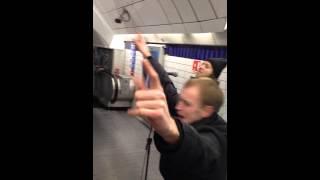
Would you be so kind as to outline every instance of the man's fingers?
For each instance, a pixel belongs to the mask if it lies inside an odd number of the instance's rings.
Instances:
[[[144,39],[142,35],[141,34],[137,34],[134,39],[135,46],[136,44],[138,49],[141,48],[143,48],[139,46],[141,45],[144,45],[145,43],[144,44]]]
[[[135,96],[134,96],[136,101],[151,100],[159,99],[163,100],[167,99],[166,98],[165,94],[161,91],[157,90],[154,90],[150,89],[152,90],[140,90],[135,92]]]
[[[135,105],[135,108],[145,108],[152,109],[165,108],[166,104],[166,102],[162,100],[148,100],[144,101],[137,101]]]
[[[137,34],[136,35],[135,40],[140,40],[140,42],[143,38],[141,34],[139,33]]]
[[[139,109],[135,108],[130,108],[132,109],[128,109],[128,111],[127,111],[129,115],[135,116],[139,116],[136,114],[139,114],[138,110],[139,112]]]
[[[133,77],[134,85],[135,83],[136,90],[141,90],[146,89],[144,83],[143,82],[143,78],[138,76],[137,77]]]
[[[162,89],[159,77],[157,73],[152,66],[148,60],[145,59],[141,62],[143,63],[143,67],[146,72],[150,77],[150,88],[153,89]]]
[[[129,109],[128,112],[129,115],[135,116],[148,117],[146,118],[151,117],[152,119],[157,118],[161,116],[161,111],[159,110],[150,109],[142,108],[132,108],[134,109]]]

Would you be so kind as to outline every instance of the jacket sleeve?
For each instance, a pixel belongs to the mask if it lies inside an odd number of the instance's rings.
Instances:
[[[147,58],[155,70],[158,74],[160,79],[161,84],[165,93],[168,106],[171,116],[177,116],[177,114],[175,108],[176,105],[178,100],[179,94],[178,96],[177,90],[172,81],[169,77],[167,73],[161,64],[157,61],[152,58],[152,56],[150,56]]]
[[[190,125],[183,123],[178,120],[175,121],[177,125],[180,133],[180,138],[177,143],[173,145],[166,143],[160,135],[156,134],[154,135],[154,139],[156,147],[161,154],[162,166],[166,168],[167,172],[170,171],[175,171],[171,172],[179,176],[179,173],[183,174],[191,170],[195,173],[205,171],[209,171],[216,159],[220,157],[222,149],[217,137],[210,129],[205,129],[200,132],[196,130]]]

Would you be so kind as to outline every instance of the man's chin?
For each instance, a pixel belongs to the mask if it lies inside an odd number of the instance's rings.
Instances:
[[[183,118],[183,116],[179,115],[177,115],[176,118],[180,120],[184,119]]]
[[[179,115],[178,120],[181,120],[179,121],[183,122],[187,123],[188,121],[184,118],[180,116]]]
[[[206,77],[206,75],[202,73],[199,73],[195,76],[200,77]]]

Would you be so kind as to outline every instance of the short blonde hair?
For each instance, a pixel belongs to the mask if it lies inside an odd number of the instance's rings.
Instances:
[[[218,112],[223,104],[224,100],[224,96],[222,91],[219,86],[217,81],[212,79],[208,77],[198,77],[200,78],[195,78],[188,80],[184,86],[184,88],[189,88],[187,87],[195,86],[199,87],[200,92],[201,104],[203,106],[205,105],[214,107],[216,112]]]

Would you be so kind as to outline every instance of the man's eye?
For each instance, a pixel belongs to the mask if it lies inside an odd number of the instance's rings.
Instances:
[[[191,106],[189,105],[191,104],[186,101],[184,101],[184,104],[187,106]]]

